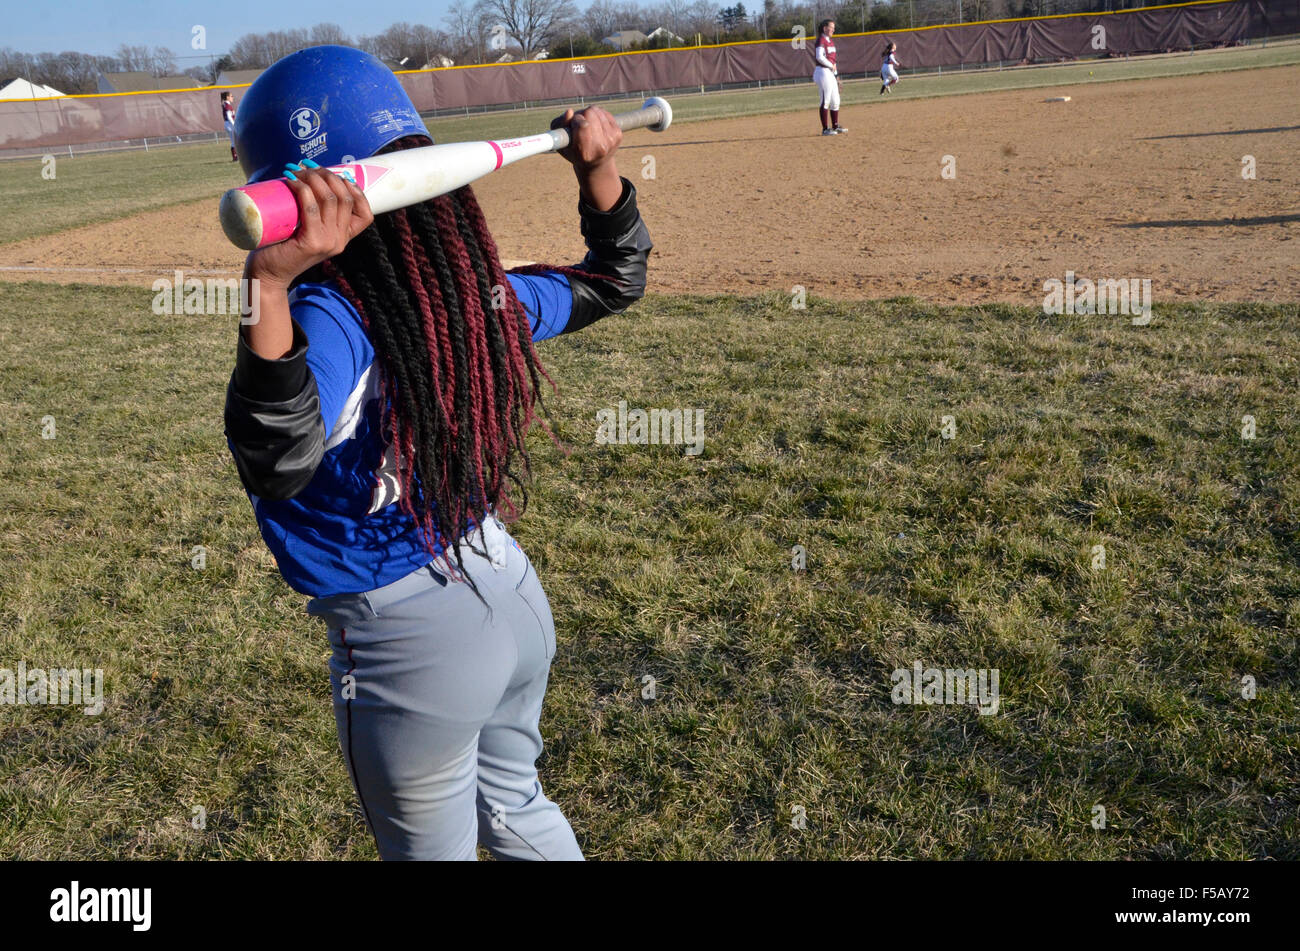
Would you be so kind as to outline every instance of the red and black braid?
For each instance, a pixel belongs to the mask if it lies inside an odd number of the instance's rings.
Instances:
[[[384,434],[393,450],[402,509],[419,524],[431,552],[448,549],[464,576],[460,542],[468,529],[490,509],[511,520],[526,507],[529,464],[526,435],[533,422],[545,422],[541,388],[550,381],[534,350],[530,321],[507,278],[473,192],[467,187],[429,201],[376,217],[374,224],[350,243],[343,253],[322,264],[322,272],[357,309],[374,347],[381,378]]]

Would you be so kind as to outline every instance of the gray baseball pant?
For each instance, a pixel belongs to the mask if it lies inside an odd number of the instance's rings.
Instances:
[[[549,603],[528,557],[493,518],[472,539],[485,555],[462,545],[465,573],[475,581],[486,605],[440,561],[374,591],[311,599],[307,612],[326,621],[333,650],[330,668],[339,741],[360,802],[383,859],[474,860],[479,842],[499,859],[582,860],[582,854],[567,819],[543,793],[534,763],[542,751],[539,718],[556,641]]]

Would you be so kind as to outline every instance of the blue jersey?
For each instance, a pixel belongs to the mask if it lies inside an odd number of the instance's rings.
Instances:
[[[307,283],[296,286],[290,295],[291,314],[308,339],[306,362],[318,390],[325,436],[324,454],[309,485],[289,500],[269,500],[250,494],[259,528],[286,582],[297,591],[317,597],[364,592],[391,583],[430,562],[432,556],[419,526],[401,510],[392,450],[383,438],[381,394],[374,350],[355,308],[331,285]],[[550,273],[537,275],[507,275],[531,322],[535,342],[563,333],[573,308],[572,288],[566,276]]]

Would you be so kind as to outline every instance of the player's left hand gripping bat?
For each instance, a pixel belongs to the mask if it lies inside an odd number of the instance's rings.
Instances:
[[[528,137],[498,141],[467,142],[428,146],[375,156],[345,165],[329,166],[329,170],[352,180],[367,198],[375,215],[421,202],[455,190],[520,159],[566,148],[570,140],[566,129],[556,129]],[[251,250],[290,239],[298,225],[297,201],[283,178],[230,189],[221,197],[220,218],[225,235],[240,249]],[[673,117],[669,103],[662,98],[648,98],[640,109],[613,117],[624,131],[645,127],[655,131],[667,130]]]

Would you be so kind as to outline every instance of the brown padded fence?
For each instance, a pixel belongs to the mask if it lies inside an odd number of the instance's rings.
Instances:
[[[838,66],[846,74],[876,72],[885,40],[897,42],[899,59],[909,68],[943,68],[991,63],[1052,61],[1102,55],[1124,55],[1194,48],[1300,33],[1300,0],[1232,0],[1151,7],[1112,13],[1066,15],[836,36]],[[461,67],[399,73],[400,79],[422,112],[523,102],[567,101],[645,92],[811,78],[813,36],[797,47],[791,38],[670,50],[508,64]],[[217,88],[233,88],[237,106],[241,87],[210,87],[200,90],[80,96],[30,101],[0,101],[0,150],[41,149],[104,142],[219,132],[222,127]]]

